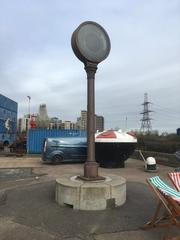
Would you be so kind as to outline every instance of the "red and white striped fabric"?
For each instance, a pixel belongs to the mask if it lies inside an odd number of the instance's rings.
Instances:
[[[169,176],[174,185],[179,192],[180,190],[180,172],[172,172],[168,174],[170,175]]]
[[[105,131],[96,133],[95,138],[95,142],[106,143],[137,143],[137,137],[131,132],[127,133],[120,130],[116,131],[117,130],[109,130]]]
[[[175,192],[170,193],[172,192],[165,190],[167,189],[159,188],[158,188],[160,192],[162,192],[165,196],[169,196],[170,197],[180,204],[180,196],[178,196],[179,194],[179,192],[175,190],[173,191]]]

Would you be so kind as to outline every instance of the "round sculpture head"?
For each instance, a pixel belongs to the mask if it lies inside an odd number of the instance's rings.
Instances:
[[[108,55],[110,51],[110,41],[109,37],[107,33],[104,29],[103,27],[96,23],[91,21],[86,21],[79,25],[79,27],[74,31],[72,35],[71,42],[72,48],[77,58],[84,63],[90,62],[97,63],[97,64],[104,60]]]

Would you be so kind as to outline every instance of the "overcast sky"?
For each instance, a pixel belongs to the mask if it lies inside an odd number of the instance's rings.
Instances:
[[[180,0],[153,0],[149,1],[141,0],[75,0],[0,0],[0,83],[1,89],[0,93],[18,102],[18,112],[19,118],[28,112],[28,95],[31,96],[31,113],[37,113],[39,104],[46,103],[49,117],[56,116],[63,120],[70,120],[75,121],[81,110],[86,109],[86,76],[83,64],[75,57],[71,48],[71,35],[80,23],[89,20],[97,22],[105,28],[111,40],[111,51],[109,57],[103,62],[99,64],[96,76],[96,113],[105,117],[105,128],[116,127],[125,128],[127,119],[127,128],[132,129],[139,129],[141,124],[140,120],[143,109],[144,93],[148,93],[149,101],[153,103],[149,108],[156,112],[151,113],[153,129],[164,131],[175,132],[180,125]]]

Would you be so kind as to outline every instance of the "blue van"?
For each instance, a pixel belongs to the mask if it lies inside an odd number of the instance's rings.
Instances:
[[[85,137],[66,137],[62,138],[47,138],[44,140],[42,156],[42,160],[45,162],[54,164],[62,162],[85,162],[87,157],[87,138]]]

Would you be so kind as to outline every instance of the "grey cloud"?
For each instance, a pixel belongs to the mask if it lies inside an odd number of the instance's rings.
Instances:
[[[144,93],[148,92],[150,100],[154,103],[153,107],[160,103],[161,107],[155,114],[154,126],[162,130],[175,131],[179,123],[180,114],[177,110],[180,106],[179,83],[180,35],[179,20],[180,1],[176,0],[172,1],[164,0],[147,2],[142,0],[134,1],[102,1],[87,1],[79,0],[75,2],[73,0],[64,2],[56,0],[52,1],[19,0],[2,1],[0,12],[0,21],[1,25],[0,34],[0,73],[1,93],[19,102],[19,115],[26,113],[28,109],[27,95],[32,96],[31,107],[32,112],[37,112],[39,104],[46,103],[50,117],[56,115],[65,119],[75,120],[81,109],[86,109],[86,76],[83,65],[73,54],[70,41],[72,32],[82,21],[89,20],[97,21],[105,27],[111,39],[112,47],[109,57],[98,66],[98,71],[96,75],[96,112],[105,116],[106,127],[124,126],[124,118],[128,117],[129,128],[136,129],[140,127],[140,117],[139,112],[141,112]],[[171,123],[163,110],[168,104],[170,108],[168,113],[172,115]]]

